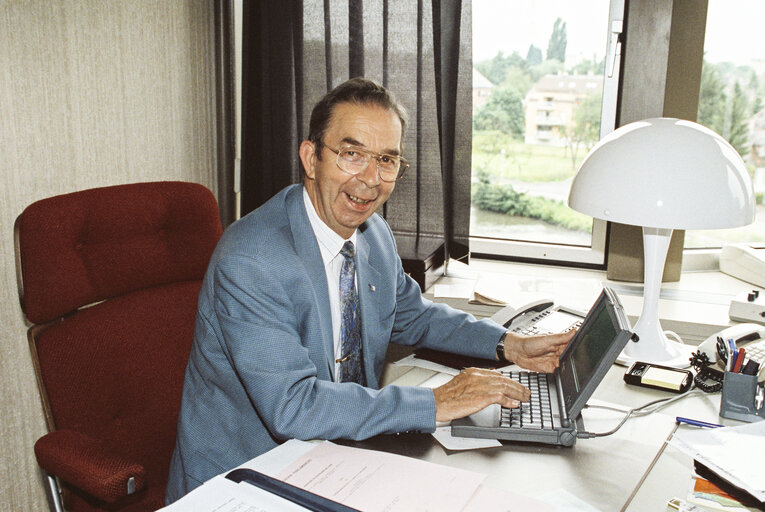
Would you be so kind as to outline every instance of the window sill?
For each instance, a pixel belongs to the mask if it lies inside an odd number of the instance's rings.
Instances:
[[[469,266],[453,260],[449,262],[446,275],[440,277],[425,295],[437,302],[444,302],[469,312],[480,318],[491,316],[500,307],[471,303],[469,295],[477,289],[481,294],[502,299],[510,305],[517,308],[533,300],[550,297],[560,304],[579,309],[588,309],[605,284],[613,288],[619,297],[631,321],[636,322],[641,312],[643,288],[641,284],[607,280],[605,271],[498,261],[472,258]],[[751,289],[752,285],[717,271],[696,271],[684,270],[680,281],[663,284],[659,304],[659,315],[663,330],[675,332],[685,343],[696,344],[731,324],[727,313],[732,298]]]

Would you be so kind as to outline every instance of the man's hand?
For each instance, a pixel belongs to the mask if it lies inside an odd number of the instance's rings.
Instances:
[[[464,417],[476,412],[494,403],[510,408],[519,406],[520,401],[528,401],[530,397],[529,390],[517,382],[495,371],[475,368],[468,368],[443,385],[433,390],[436,404],[436,421],[447,421]]]
[[[436,421],[447,421],[467,416],[495,403],[508,408],[518,407],[521,401],[529,401],[530,391],[520,384],[496,371],[474,368],[469,368],[460,373],[447,383],[433,390],[436,403]],[[526,369],[550,374],[558,365],[560,356],[576,332],[571,331],[566,333],[535,336],[525,336],[507,332],[505,336],[505,358]]]
[[[506,359],[525,369],[538,372],[549,373],[553,372],[559,365],[559,357],[576,332],[573,330],[565,333],[534,336],[526,336],[513,333],[508,331],[505,336],[504,350]]]

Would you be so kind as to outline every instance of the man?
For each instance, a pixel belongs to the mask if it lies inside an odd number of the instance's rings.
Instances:
[[[494,359],[498,354],[525,367],[551,372],[571,335],[524,338],[505,332],[501,326],[423,299],[417,284],[403,272],[390,228],[375,212],[387,200],[406,165],[401,155],[406,114],[387,90],[369,80],[351,79],[327,94],[312,111],[308,140],[302,142],[298,152],[305,172],[304,183],[286,188],[254,212],[232,225],[224,234],[213,256],[201,289],[195,336],[186,372],[176,446],[170,469],[166,500],[170,503],[206,480],[272,448],[286,439],[364,439],[378,434],[413,431],[433,432],[437,423],[469,415],[495,402],[511,408],[530,397],[527,389],[491,370],[469,369],[437,389],[378,385],[389,342]]]

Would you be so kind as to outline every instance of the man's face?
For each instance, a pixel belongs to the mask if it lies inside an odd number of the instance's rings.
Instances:
[[[321,159],[317,158],[315,144],[304,140],[300,148],[300,155],[306,174],[305,187],[320,218],[334,231],[346,239],[387,200],[394,188],[396,182],[383,182],[377,174],[377,161],[372,157],[368,166],[357,175],[348,174],[338,167],[336,154],[326,147],[337,149],[350,144],[378,154],[400,155],[401,124],[396,112],[374,105],[342,103],[335,107],[325,134],[321,150]]]

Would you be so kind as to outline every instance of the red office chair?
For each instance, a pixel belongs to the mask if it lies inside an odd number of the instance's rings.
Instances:
[[[174,445],[183,378],[192,339],[199,289],[208,261],[222,231],[216,200],[209,190],[195,183],[157,182],[98,188],[44,199],[28,206],[16,220],[15,231],[18,284],[22,308],[32,326],[28,336],[49,432],[35,443],[36,458],[47,476],[55,510],[88,511],[151,511],[163,506],[169,463]]]

